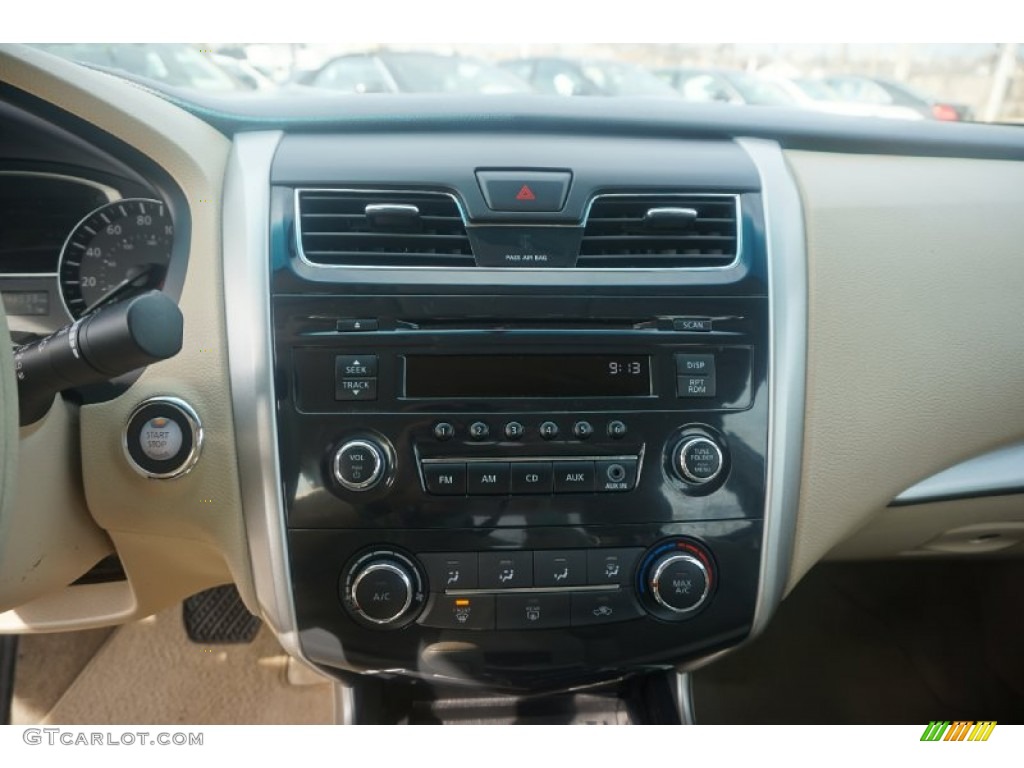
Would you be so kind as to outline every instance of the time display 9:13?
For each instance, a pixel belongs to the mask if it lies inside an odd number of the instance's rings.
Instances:
[[[644,355],[523,355],[410,355],[405,357],[405,398],[570,398],[593,397],[645,397],[651,395],[651,357]]]

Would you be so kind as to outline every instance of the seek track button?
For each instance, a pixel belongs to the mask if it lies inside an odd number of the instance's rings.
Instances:
[[[340,355],[335,357],[335,374],[337,379],[356,378],[366,378],[377,377],[378,355]]]

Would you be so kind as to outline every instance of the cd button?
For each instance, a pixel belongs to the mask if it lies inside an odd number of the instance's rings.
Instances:
[[[467,478],[466,465],[462,463],[423,464],[423,474],[427,492],[434,495],[465,495],[467,487]]]
[[[485,463],[469,463],[467,469],[468,480],[467,484],[469,495],[508,495],[510,488],[510,467],[508,463],[487,462]]]
[[[511,464],[511,494],[550,494],[552,491],[553,465],[548,462],[532,462]]]
[[[554,467],[555,481],[554,485],[556,493],[593,492],[595,483],[595,467],[594,462],[555,462]]]

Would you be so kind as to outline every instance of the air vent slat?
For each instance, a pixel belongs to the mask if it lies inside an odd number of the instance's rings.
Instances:
[[[474,266],[475,262],[460,212],[454,198],[444,193],[396,191],[300,191],[298,197],[300,243],[305,259],[317,264],[356,266]],[[369,219],[366,215],[367,205],[416,206],[411,217]]]
[[[738,202],[733,196],[713,197],[694,195],[639,195],[610,195],[596,198],[591,206],[576,267],[589,268],[685,268],[729,265],[738,253]],[[660,208],[687,208],[697,212],[696,219],[682,219],[674,226],[661,221],[658,226],[645,218],[650,210]]]

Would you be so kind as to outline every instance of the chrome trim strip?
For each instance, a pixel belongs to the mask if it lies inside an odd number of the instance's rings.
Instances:
[[[685,673],[677,673],[675,682],[676,704],[680,717],[681,724],[686,725],[696,725],[697,723],[693,700],[692,689],[692,674],[683,672]]]
[[[803,450],[807,335],[807,261],[801,198],[778,143],[768,140],[744,138],[737,141],[755,163],[761,179],[765,219],[769,296],[769,393],[767,479],[762,554],[758,592],[751,632],[751,638],[763,630],[783,597],[789,579],[797,520]]]
[[[51,272],[49,273],[0,273],[0,279],[51,279],[57,277],[59,273],[57,272]]]
[[[122,197],[120,190],[90,179],[62,174],[57,173],[29,171],[10,170],[8,171],[0,171],[0,176],[24,176],[56,179],[94,188],[102,192],[108,198],[108,203],[119,201]]]
[[[225,177],[222,231],[224,293],[232,406],[242,505],[256,596],[262,616],[286,652],[309,665],[301,651],[292,599],[278,456],[273,377],[269,274],[270,170],[272,159],[283,133],[275,131],[236,134]]]
[[[1000,448],[957,464],[920,481],[896,496],[889,506],[901,506],[961,498],[1017,493],[1024,493],[1024,442]]]
[[[587,203],[582,221],[578,223],[561,224],[522,222],[473,224],[469,220],[460,199],[453,193],[436,190],[416,190],[397,188],[319,188],[295,188],[293,194],[293,211],[297,253],[301,261],[314,270],[332,270],[336,269],[402,271],[409,270],[422,271],[459,272],[470,270],[475,274],[499,274],[503,275],[523,273],[536,274],[562,273],[566,274],[619,273],[625,272],[648,273],[722,271],[735,268],[743,257],[743,221],[740,195],[725,193],[611,193],[594,195]],[[667,198],[730,198],[734,201],[737,233],[735,258],[727,265],[711,267],[609,268],[520,268],[418,266],[324,264],[310,261],[306,256],[302,244],[302,235],[299,196],[303,192],[326,193],[354,193],[420,195],[442,195],[450,198],[454,201],[467,230],[477,226],[496,227],[550,227],[585,228],[595,201],[606,198],[629,198],[657,196]]]
[[[643,453],[630,455],[598,456],[588,455],[534,456],[524,457],[514,456],[468,457],[464,458],[456,456],[439,458],[425,458],[419,460],[423,464],[482,463],[490,463],[567,462],[590,461],[625,461],[630,460],[637,461],[643,459]]]
[[[488,589],[484,588],[445,590],[443,594],[447,596],[473,596],[488,595],[493,596],[511,594],[552,594],[582,592],[593,593],[617,593],[623,585],[613,584],[611,585],[585,585],[558,587],[527,587]]]
[[[355,704],[356,696],[353,688],[340,682],[336,681],[332,683],[333,698],[333,708],[334,712],[333,717],[335,725],[355,725]]]

